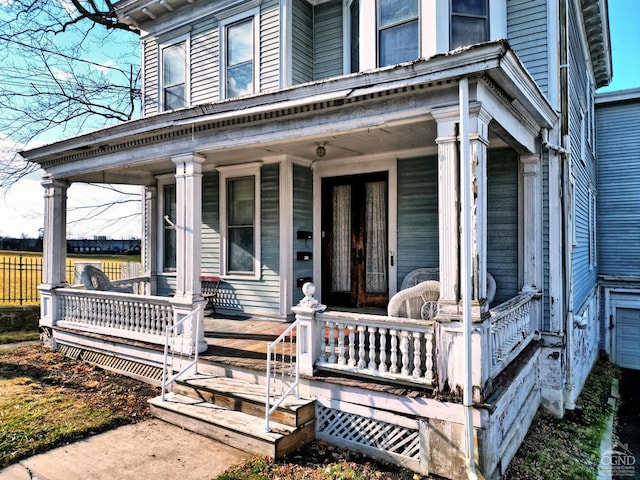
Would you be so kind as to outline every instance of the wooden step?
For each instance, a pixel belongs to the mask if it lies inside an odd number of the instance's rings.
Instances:
[[[265,413],[266,390],[264,386],[250,383],[237,379],[206,374],[191,374],[180,378],[172,386],[172,392],[206,401],[225,408],[243,412],[264,419]],[[315,417],[315,408],[314,401],[298,399],[294,395],[290,395],[276,411],[270,417],[276,422],[295,427],[306,424]]]
[[[160,419],[250,453],[264,455],[274,458],[279,458],[292,452],[314,439],[315,431],[315,419],[297,428],[275,422],[270,422],[271,432],[265,432],[265,420],[240,411],[230,410],[209,402],[170,392],[165,397],[164,402],[160,396],[149,400],[152,414]]]

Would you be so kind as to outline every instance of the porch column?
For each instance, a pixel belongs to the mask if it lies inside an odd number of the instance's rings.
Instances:
[[[66,234],[67,212],[67,191],[69,186],[68,182],[57,180],[46,174],[42,182],[45,192],[43,255],[43,262],[42,283],[39,288],[41,295],[41,307],[40,326],[51,327],[56,323],[55,313],[57,309],[55,303],[55,288],[67,285],[66,278]]]
[[[142,208],[143,227],[141,247],[142,247],[141,256],[143,271],[143,275],[150,276],[150,283],[148,291],[143,292],[148,295],[155,295],[157,292],[157,282],[158,226],[157,220],[158,204],[158,190],[156,186],[145,186]]]
[[[523,174],[523,186],[524,208],[522,213],[523,217],[524,256],[522,292],[537,292],[542,290],[542,198],[541,183],[541,160],[539,155],[519,156]]]
[[[440,295],[438,311],[438,317],[446,317],[460,314],[458,309],[459,289],[459,231],[460,227],[459,212],[459,191],[460,185],[459,176],[457,139],[459,116],[459,107],[438,108],[432,112],[437,124],[438,166],[439,244],[439,269]]]
[[[487,175],[487,147],[489,143],[488,134],[488,127],[492,116],[479,104],[471,104],[469,110],[469,133],[472,181],[475,194],[471,199],[472,269],[472,300],[474,304],[479,303],[481,312],[486,312],[489,308],[487,297]]]
[[[204,301],[201,295],[200,277],[201,267],[201,236],[202,204],[202,165],[206,157],[192,153],[172,157],[172,161],[176,164],[176,288],[174,300],[174,309],[176,322],[193,311],[196,304]],[[192,336],[197,349],[201,352],[207,349],[204,333],[203,319],[201,315],[191,324],[185,327],[192,329],[187,334]],[[198,338],[194,338],[196,329],[195,321],[199,323],[199,333]]]
[[[203,156],[195,154],[187,154],[171,158],[176,165],[176,206],[177,210],[176,227],[176,296],[188,297],[192,300],[200,297],[201,245],[202,197],[202,163],[206,160]]]

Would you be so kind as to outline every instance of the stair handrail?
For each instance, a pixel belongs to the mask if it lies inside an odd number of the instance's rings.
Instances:
[[[198,374],[198,341],[200,333],[200,321],[203,310],[203,305],[199,303],[194,310],[172,325],[167,326],[165,332],[165,340],[163,360],[163,366],[161,390],[161,399],[165,402],[165,396],[169,386],[188,370],[194,366],[194,372]],[[177,344],[174,341],[170,348],[170,338],[177,338],[180,334],[185,335],[184,323],[192,320],[195,325],[195,333],[192,329],[187,352],[183,351],[184,345],[180,345],[180,349],[176,348]],[[190,357],[193,355],[193,359],[185,365],[176,373],[170,376],[169,368],[169,359],[171,355],[171,369],[173,373],[174,360],[178,352],[182,360],[183,356]],[[175,335],[172,337],[171,333],[175,331]]]
[[[292,332],[297,329],[300,320],[296,319],[278,338],[267,346],[267,362],[265,416],[265,431],[270,433],[270,420],[271,416],[295,389],[296,394],[296,398],[300,399],[299,386],[299,364],[297,360],[299,355],[299,348],[297,338],[292,335]],[[276,395],[277,365],[278,347],[281,346],[281,366],[280,373],[282,390],[288,383],[289,387],[286,390],[281,392],[279,399],[276,400]],[[288,356],[289,354],[288,369],[286,367],[285,347],[289,347]],[[271,401],[272,394],[271,390],[273,386],[274,391],[273,396],[274,400],[273,405]],[[286,375],[285,370],[288,370],[288,378],[285,378]],[[295,355],[292,354],[295,348]],[[295,341],[295,347],[293,345]]]

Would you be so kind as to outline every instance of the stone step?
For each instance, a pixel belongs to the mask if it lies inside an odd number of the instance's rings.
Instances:
[[[178,379],[172,386],[172,392],[191,397],[199,400],[203,400],[228,409],[239,411],[264,419],[265,415],[266,387],[262,385],[254,384],[238,379],[199,373],[186,375]],[[315,402],[311,400],[297,399],[294,395],[290,395],[271,416],[273,421],[289,426],[296,427],[306,424],[315,417]]]
[[[315,431],[315,418],[300,427],[293,427],[275,422],[270,423],[271,431],[266,433],[264,419],[240,411],[232,410],[208,402],[172,392],[165,396],[164,402],[160,396],[149,400],[153,415],[160,419],[250,453],[264,455],[274,458],[279,458],[292,452],[314,439]]]

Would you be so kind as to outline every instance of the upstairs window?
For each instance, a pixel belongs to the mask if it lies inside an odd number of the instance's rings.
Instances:
[[[379,66],[387,66],[419,58],[419,0],[379,0],[378,7],[378,32]]]
[[[350,34],[349,38],[350,46],[349,44],[350,58],[350,73],[358,72],[360,69],[359,58],[360,42],[359,44],[360,36],[360,29],[359,25],[360,21],[360,15],[359,13],[360,9],[359,0],[352,0],[352,1],[349,7],[349,18]]]
[[[485,42],[489,39],[488,14],[487,0],[451,0],[450,41],[450,48],[453,49],[462,46]]]
[[[256,56],[255,17],[251,17],[223,25],[224,57],[223,56],[224,97],[229,98],[254,93],[256,81]]]
[[[171,110],[181,108],[188,106],[187,93],[187,82],[188,78],[187,67],[188,50],[187,39],[184,38],[175,42],[160,46],[161,56],[161,70],[160,74],[161,86],[161,104],[162,110]]]

